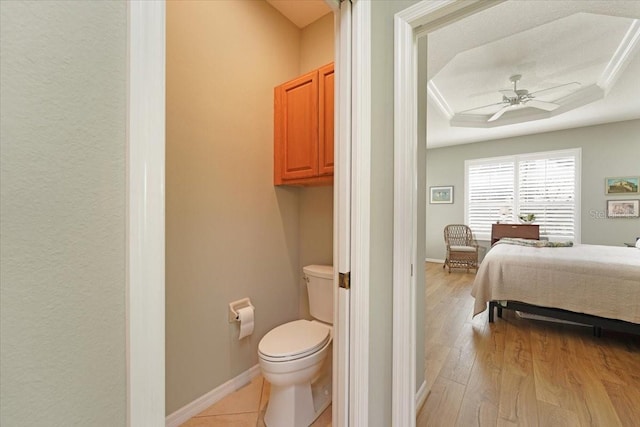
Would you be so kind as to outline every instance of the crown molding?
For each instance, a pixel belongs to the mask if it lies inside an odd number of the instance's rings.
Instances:
[[[602,74],[597,83],[604,91],[605,96],[614,85],[618,78],[622,73],[640,46],[640,20],[634,19],[628,30]]]

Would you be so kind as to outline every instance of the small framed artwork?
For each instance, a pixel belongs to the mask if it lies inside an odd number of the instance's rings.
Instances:
[[[438,187],[430,187],[430,204],[449,204],[453,203],[453,186],[440,186]]]
[[[607,200],[607,217],[612,218],[633,218],[640,217],[640,200]]]
[[[635,176],[629,176],[625,177],[617,177],[605,178],[605,194],[611,195],[618,194],[624,195],[627,194],[637,194],[639,191],[640,177]]]

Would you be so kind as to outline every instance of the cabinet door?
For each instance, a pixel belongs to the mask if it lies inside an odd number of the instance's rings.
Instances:
[[[319,69],[319,171],[319,175],[333,175],[334,171],[334,63],[325,66]]]
[[[279,146],[274,154],[276,162],[275,167],[279,169],[281,181],[313,177],[318,175],[318,74],[316,70],[277,87],[276,89],[275,118],[275,137]],[[278,172],[276,169],[275,176],[276,185],[278,182]]]

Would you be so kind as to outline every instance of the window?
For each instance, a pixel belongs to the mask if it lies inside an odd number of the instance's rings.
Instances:
[[[472,160],[465,161],[465,222],[471,227],[477,239],[490,240],[491,224],[498,222],[517,222],[518,215],[534,214],[536,218],[535,223],[540,225],[540,235],[554,241],[562,241],[571,240],[579,243],[580,161],[581,149],[567,150]]]

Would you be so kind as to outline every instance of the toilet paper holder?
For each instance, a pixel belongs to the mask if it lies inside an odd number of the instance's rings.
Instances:
[[[252,304],[249,298],[242,298],[242,299],[229,303],[229,307],[228,320],[230,324],[236,321],[239,321],[239,317],[238,310],[246,307],[256,308]]]

